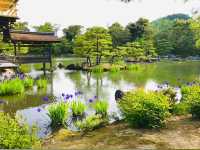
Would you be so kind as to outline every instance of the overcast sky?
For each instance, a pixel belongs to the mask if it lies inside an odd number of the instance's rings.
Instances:
[[[128,24],[130,22],[134,22],[140,17],[144,17],[150,20],[156,19],[160,17],[175,13],[184,13],[191,14],[192,8],[200,6],[200,0],[194,0],[190,2],[185,4],[180,0],[140,0],[141,2],[122,3],[117,0],[20,0],[18,8],[18,15],[22,21],[26,21],[33,25],[38,25],[48,21],[61,26],[61,27],[66,27],[70,25],[79,24],[88,27],[96,25],[106,26],[110,25],[114,22],[118,22],[124,25]]]

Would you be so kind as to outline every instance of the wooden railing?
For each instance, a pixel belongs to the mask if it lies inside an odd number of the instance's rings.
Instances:
[[[36,56],[28,55],[26,56],[15,56],[17,57],[11,56],[0,56],[0,61],[3,62],[3,61],[6,62],[10,62],[18,64],[22,64],[37,63],[50,63],[51,60],[49,56]]]

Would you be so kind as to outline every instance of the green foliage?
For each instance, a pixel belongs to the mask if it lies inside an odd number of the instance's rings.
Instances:
[[[120,71],[120,67],[117,65],[111,65],[110,72],[114,72],[112,73],[119,72]]]
[[[1,96],[10,95],[22,94],[24,91],[25,90],[24,85],[22,81],[20,79],[16,78],[17,79],[2,81],[4,82],[0,83],[0,94]]]
[[[119,106],[124,116],[126,121],[131,125],[135,127],[146,128],[155,128],[162,127],[165,123],[166,116],[167,118],[169,114],[169,106],[168,97],[162,94],[163,93],[153,92],[146,92],[143,90],[138,90],[136,91],[126,93],[124,97],[119,102]]]
[[[177,115],[186,115],[190,113],[190,105],[189,104],[185,102],[183,102],[176,104],[172,105],[172,106],[171,110],[172,114]]]
[[[65,38],[69,41],[72,42],[76,37],[77,36],[81,34],[81,29],[84,27],[80,25],[72,25],[67,28],[63,29],[63,33],[65,34]]]
[[[42,25],[36,26],[34,26],[34,29],[38,32],[54,32],[56,28],[54,24],[53,26],[50,22],[46,22]]]
[[[96,61],[96,65],[100,64],[101,62],[102,57],[106,57],[110,56],[110,51],[112,48],[112,40],[110,35],[106,29],[102,27],[91,27],[93,28],[88,28],[87,30],[84,34],[77,36],[77,38],[75,40],[75,47],[74,51],[76,55],[83,57],[94,57]]]
[[[37,145],[39,149],[40,142],[36,134],[36,129],[32,128],[33,129],[29,130],[28,126],[24,125],[20,125],[17,120],[10,117],[10,116],[3,113],[0,113],[0,148],[3,149],[30,149],[35,147],[35,149]]]
[[[62,126],[65,126],[65,122],[68,117],[68,111],[69,105],[68,103],[60,102],[59,103],[51,104],[48,108],[48,112],[49,112],[48,114],[51,119],[51,127],[55,129],[56,128],[58,128]]]
[[[169,102],[171,106],[172,105],[175,104],[176,100],[176,94],[175,90],[171,89],[173,88],[168,88],[163,90],[162,89],[162,93],[169,98]]]
[[[71,103],[71,107],[72,113],[74,117],[83,116],[86,109],[86,105],[80,101],[72,101]]]
[[[36,81],[37,88],[40,88],[38,89],[42,88],[46,88],[48,83],[46,79],[40,79]]]
[[[151,26],[148,20],[143,18],[139,18],[137,22],[135,23],[129,23],[126,27],[127,31],[128,29],[131,34],[131,37],[132,41],[139,40],[137,39],[143,38],[148,39],[152,37],[153,33],[152,27]]]
[[[96,114],[100,115],[104,118],[108,116],[108,109],[109,105],[107,101],[98,101],[93,105],[95,106],[93,106],[96,112]]]
[[[124,44],[125,44],[130,41],[131,37],[130,36],[130,32],[126,29],[124,29],[124,27],[118,23],[113,23],[109,28],[109,32],[112,38],[112,44],[114,48],[115,48]]]
[[[82,121],[78,121],[75,123],[76,127],[77,127],[82,131],[84,132],[91,131],[102,126],[108,122],[107,120],[103,119],[102,119],[101,115],[92,115],[87,117],[85,117],[87,118]]]
[[[22,81],[24,85],[25,88],[29,88],[33,87],[34,81],[31,77],[28,77],[23,80]]]
[[[192,85],[194,86],[185,86],[181,88],[182,94],[182,101],[188,104],[190,109],[190,112],[194,118],[200,119],[200,86],[196,85]]]
[[[12,28],[15,30],[21,31],[25,31],[28,32],[29,31],[28,22],[16,22],[13,26]]]
[[[104,72],[104,68],[100,65],[96,65],[98,66],[92,67],[92,72],[97,73],[103,73]]]
[[[134,71],[139,70],[140,66],[136,64],[127,64],[126,69],[130,71]]]

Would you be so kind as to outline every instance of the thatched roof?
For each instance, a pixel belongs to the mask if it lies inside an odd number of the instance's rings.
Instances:
[[[55,43],[61,41],[52,33],[47,33],[31,32],[24,32],[18,31],[14,31],[10,33],[12,43],[13,42],[20,42],[26,44],[36,44],[45,43],[43,44],[50,43]]]

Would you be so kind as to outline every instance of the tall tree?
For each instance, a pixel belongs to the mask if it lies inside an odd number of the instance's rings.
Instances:
[[[32,27],[38,32],[55,32],[55,28],[56,30],[55,25],[53,25],[49,22],[47,22],[42,25]]]
[[[28,26],[28,22],[17,22],[13,25],[12,29],[14,30],[27,31],[27,32],[30,31]]]
[[[121,24],[117,23],[113,23],[109,28],[109,33],[111,34],[113,46],[115,48],[118,46],[120,46],[124,44],[125,44],[130,41],[131,38],[130,33],[127,29],[124,29],[124,28]]]
[[[86,33],[77,37],[75,41],[75,53],[80,56],[86,57],[87,58],[87,62],[91,65],[91,57],[96,57],[96,65],[100,64],[101,62],[102,57],[107,57],[110,55],[110,51],[112,48],[112,42],[111,37],[107,30],[105,28],[101,27],[94,27],[87,29]]]
[[[75,39],[75,37],[81,34],[81,29],[84,27],[80,25],[72,25],[67,28],[65,28],[64,27],[63,32],[67,40],[71,42]]]
[[[150,24],[148,20],[143,18],[141,18],[135,23],[129,23],[126,27],[129,31],[131,34],[132,41],[136,40],[140,38],[152,38],[152,34],[153,32]]]

